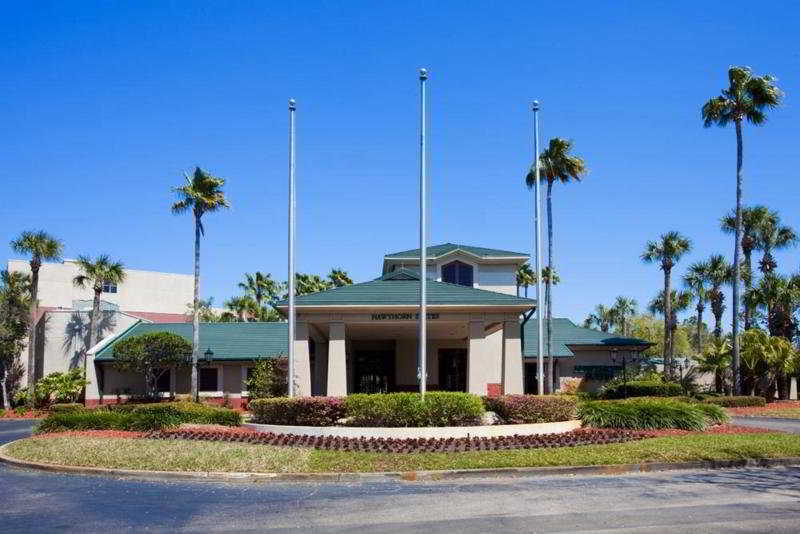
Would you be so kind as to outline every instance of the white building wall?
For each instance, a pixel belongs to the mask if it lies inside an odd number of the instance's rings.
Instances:
[[[158,313],[186,313],[187,305],[193,300],[193,275],[126,269],[126,280],[118,286],[117,293],[102,293],[102,300],[115,304],[123,311],[144,311]],[[38,295],[40,307],[71,308],[74,300],[92,300],[94,295],[91,288],[81,289],[74,287],[72,280],[80,273],[77,263],[73,259],[57,263],[43,263],[39,272],[39,291]],[[8,271],[30,274],[30,263],[25,260],[8,260]]]

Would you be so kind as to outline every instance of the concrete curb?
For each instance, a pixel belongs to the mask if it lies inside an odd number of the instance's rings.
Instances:
[[[7,455],[7,447],[16,442],[10,442],[0,447],[0,462],[16,467],[50,472],[163,481],[269,482],[359,482],[412,481],[434,481],[482,478],[552,476],[613,475],[664,471],[758,467],[800,466],[800,457],[765,459],[746,459],[669,463],[655,462],[651,463],[583,466],[513,468],[496,468],[460,470],[356,473],[276,473],[152,471],[74,466],[65,466],[21,460]]]

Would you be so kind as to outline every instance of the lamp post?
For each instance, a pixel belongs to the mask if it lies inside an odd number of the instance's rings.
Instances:
[[[418,366],[419,390],[422,397],[425,395],[427,383],[427,353],[426,349],[427,337],[427,278],[426,274],[427,266],[426,235],[426,193],[427,189],[426,174],[426,84],[428,77],[428,71],[423,67],[419,71],[420,87],[421,91],[420,96],[420,199],[420,293],[419,316],[419,335]]]
[[[289,378],[288,391],[288,397],[294,397],[294,349],[296,316],[295,305],[295,211],[296,207],[295,190],[295,117],[296,103],[294,99],[290,99],[288,104],[289,114],[289,204],[288,209],[289,213],[288,236],[288,274],[287,278],[288,302],[288,374]]]
[[[539,142],[538,122],[539,102],[535,99],[532,104],[534,135],[534,166],[535,170],[534,199],[534,229],[535,241],[533,251],[535,255],[536,291],[537,351],[537,394],[544,395],[544,358],[543,353],[544,349],[541,298],[542,283],[541,256],[541,232],[540,209],[540,187]]]
[[[622,351],[620,356],[620,351],[616,347],[611,350],[611,361],[616,364],[620,360],[622,364],[623,376],[623,392],[624,398],[628,399],[627,380],[627,368],[628,358],[631,357],[633,363],[638,360],[638,355],[630,357],[628,351]]]

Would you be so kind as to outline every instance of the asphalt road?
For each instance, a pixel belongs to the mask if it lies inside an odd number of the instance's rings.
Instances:
[[[739,425],[766,428],[796,434],[800,434],[800,419],[775,418],[763,417],[732,417],[732,423]]]
[[[48,532],[57,531],[105,532],[126,531],[182,532],[251,531],[284,532],[423,532],[427,533],[518,532],[797,532],[800,521],[800,467],[789,468],[698,471],[610,476],[480,479],[451,482],[397,482],[334,484],[275,484],[139,481],[88,476],[52,474],[0,466],[0,532]],[[0,442],[24,436],[31,424],[0,421]]]

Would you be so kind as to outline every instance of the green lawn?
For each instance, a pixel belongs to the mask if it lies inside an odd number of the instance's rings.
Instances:
[[[569,448],[454,453],[425,453],[403,454],[339,452],[297,448],[284,448],[261,445],[214,442],[82,437],[55,437],[40,439],[26,439],[12,444],[5,450],[12,456],[22,459],[56,464],[150,470],[198,471],[285,472],[362,472],[517,467],[597,465],[609,464],[757,458],[800,457],[800,436],[775,433],[764,434],[714,435],[692,435],[656,438],[618,444],[584,446]]]

